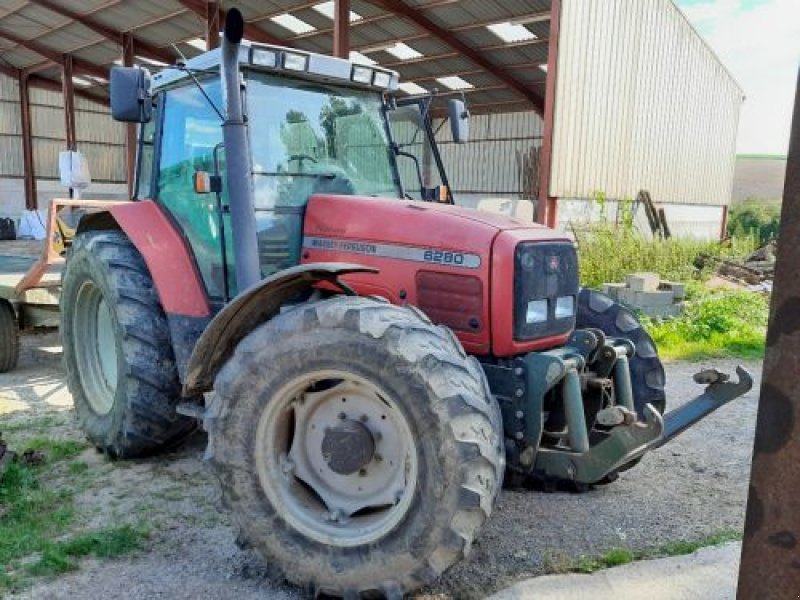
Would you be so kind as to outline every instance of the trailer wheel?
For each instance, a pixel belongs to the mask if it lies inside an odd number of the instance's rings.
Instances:
[[[180,385],[165,316],[148,270],[141,256],[124,234],[116,231],[82,233],[73,240],[62,280],[61,309],[61,327],[68,384],[74,403],[77,418],[87,436],[97,447],[115,457],[123,458],[147,455],[171,446],[185,437],[195,428],[195,420],[176,414],[175,405],[179,399]]]
[[[583,287],[578,295],[577,310],[577,328],[598,328],[611,337],[627,338],[635,344],[636,352],[629,360],[631,379],[635,408],[640,416],[644,415],[644,407],[648,402],[661,413],[665,413],[666,405],[665,385],[666,381],[663,365],[658,356],[655,343],[633,314],[627,309],[606,295]]]
[[[19,326],[15,310],[9,302],[4,299],[0,301],[0,373],[8,372],[16,367],[18,361],[19,351]]]
[[[221,482],[223,498],[239,527],[239,541],[253,546],[290,581],[316,593],[350,598],[375,597],[396,598],[429,582],[467,554],[478,531],[491,513],[505,470],[500,413],[478,363],[467,356],[451,331],[434,325],[420,312],[371,299],[344,296],[298,306],[257,327],[240,343],[215,380],[215,398],[207,412],[208,455]]]

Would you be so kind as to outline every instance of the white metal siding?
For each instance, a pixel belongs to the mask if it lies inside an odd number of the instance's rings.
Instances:
[[[640,189],[647,189],[657,203],[724,205],[730,203],[739,111],[743,97],[741,89],[670,0],[562,0],[556,87],[550,196],[587,199],[600,190],[610,198],[633,198]]]
[[[471,116],[470,122],[470,140],[463,144],[453,144],[449,122],[443,124],[438,119],[434,124],[434,130],[438,129],[436,137],[442,159],[457,201],[459,194],[522,196],[526,188],[525,179],[529,174],[522,169],[522,157],[541,146],[543,122],[540,116],[531,111],[523,112]]]
[[[93,181],[121,183],[126,181],[125,164],[125,130],[123,125],[112,121],[107,107],[83,98],[75,97],[76,119],[76,133],[78,149],[87,156]],[[37,179],[58,179],[58,152],[65,149],[64,119],[61,93],[53,91],[30,87],[32,145]],[[22,160],[19,88],[15,79],[0,74],[0,177],[22,177],[24,173]]]

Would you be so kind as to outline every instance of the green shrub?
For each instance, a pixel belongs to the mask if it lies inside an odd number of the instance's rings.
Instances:
[[[760,358],[764,355],[766,328],[768,317],[768,297],[758,293],[742,291],[721,296],[707,297],[687,304],[686,311],[680,317],[665,321],[643,317],[643,324],[655,341],[663,358],[688,359],[720,357]]]
[[[748,235],[755,236],[761,245],[778,237],[781,208],[781,204],[776,201],[769,201],[754,199],[749,199],[731,207],[728,220],[727,232],[729,236],[743,236]]]
[[[663,279],[675,281],[688,281],[696,275],[695,261],[701,253],[713,256],[742,256],[756,248],[756,240],[750,237],[733,238],[727,247],[716,242],[677,238],[666,240],[645,238],[631,227],[617,227],[602,223],[575,232],[578,244],[580,276],[582,285],[598,289],[603,283],[622,282],[627,274],[643,271],[657,272]]]

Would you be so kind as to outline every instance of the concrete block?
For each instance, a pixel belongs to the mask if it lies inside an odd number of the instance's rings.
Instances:
[[[634,305],[641,307],[652,306],[660,306],[671,305],[673,302],[673,295],[672,291],[638,291],[633,294],[635,294]]]
[[[659,290],[670,291],[673,293],[673,297],[677,300],[681,300],[685,298],[686,292],[686,284],[682,283],[672,282],[666,281],[662,281],[659,286]]]
[[[626,284],[622,283],[604,283],[602,287],[602,292],[615,300],[619,301],[619,295],[620,291],[626,289]]]
[[[649,306],[641,307],[641,311],[645,314],[652,317],[670,318],[679,316],[683,310],[683,304],[669,304],[671,305]]]
[[[655,291],[658,289],[660,278],[658,274],[649,272],[642,272],[638,273],[634,273],[626,276],[626,283],[631,290],[635,292],[640,292]]]
[[[629,288],[625,287],[618,290],[618,294],[617,301],[625,304],[632,305],[632,306],[636,305],[636,293]]]

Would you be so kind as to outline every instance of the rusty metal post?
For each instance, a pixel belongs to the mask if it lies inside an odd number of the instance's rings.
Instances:
[[[552,164],[552,150],[556,85],[558,54],[560,13],[560,0],[552,0],[548,46],[548,57],[544,106],[543,142],[540,155],[538,200],[536,210],[536,222],[555,228],[557,222],[557,199],[550,196],[550,179]]]
[[[128,186],[128,197],[133,198],[135,175],[137,136],[137,126],[133,123],[126,123],[126,174]],[[126,67],[131,67],[134,63],[134,41],[132,35],[125,33],[122,36],[122,64]]]
[[[334,0],[334,12],[333,55],[340,58],[349,58],[350,48],[350,24],[349,20],[350,10],[350,0]]]
[[[34,160],[32,142],[31,110],[30,106],[29,89],[29,79],[26,74],[20,73],[18,77],[20,99],[22,143],[24,176],[25,206],[29,210],[36,210],[38,205]]]
[[[63,58],[62,73],[62,92],[64,108],[65,132],[65,141],[67,150],[76,150],[77,146],[75,118],[74,95],[74,87],[72,78],[73,74],[72,63],[72,56],[66,53]]]
[[[214,0],[209,0],[206,4],[206,49],[211,50],[219,46],[220,42],[220,19],[219,2]]]
[[[800,591],[800,395],[797,390],[800,383],[800,229],[800,76],[799,72],[786,173],[774,284],[767,337],[767,345],[758,413],[737,596],[739,600],[757,599],[762,600],[797,598]]]

